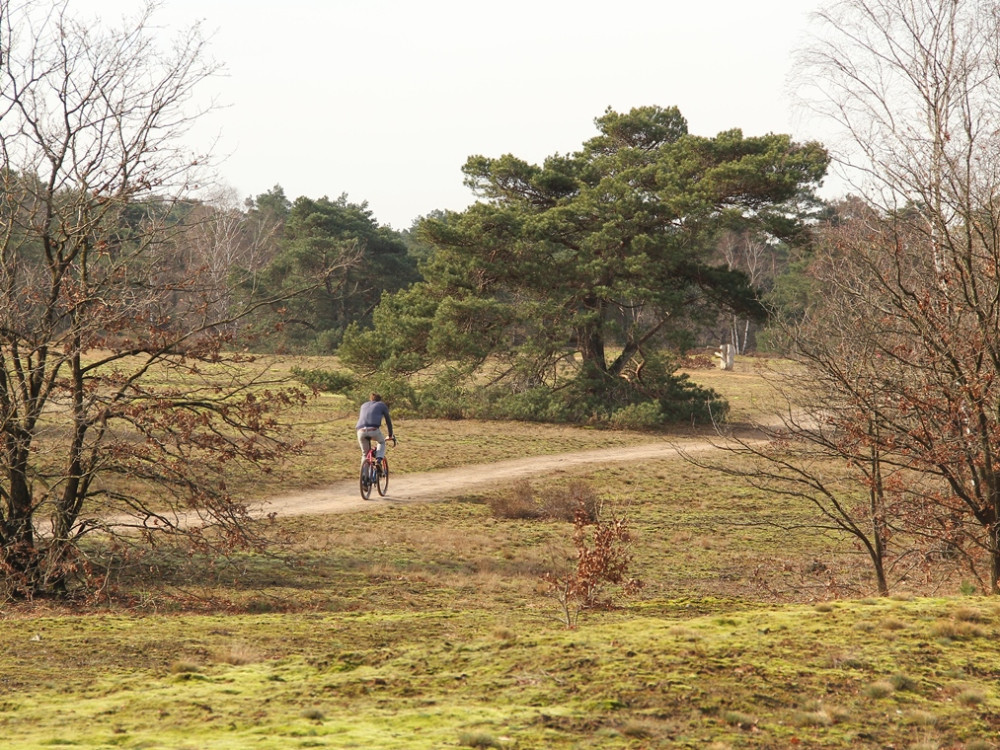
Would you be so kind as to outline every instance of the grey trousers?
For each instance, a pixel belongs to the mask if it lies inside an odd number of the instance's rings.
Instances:
[[[363,457],[369,449],[372,439],[378,443],[377,456],[380,458],[384,457],[386,448],[386,439],[380,428],[373,428],[368,427],[357,430],[358,441],[362,451]]]

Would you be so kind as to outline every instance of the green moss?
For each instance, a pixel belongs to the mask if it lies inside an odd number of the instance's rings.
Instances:
[[[966,663],[970,654],[958,644],[926,648],[934,623],[955,605],[948,599],[916,599],[901,605],[840,603],[836,619],[823,629],[823,647],[850,648],[869,669],[838,668],[819,658],[813,628],[794,627],[816,619],[815,608],[801,604],[734,614],[726,602],[719,611],[687,617],[637,613],[595,616],[578,632],[548,625],[530,613],[507,615],[507,626],[525,635],[514,642],[494,636],[492,620],[477,613],[436,612],[344,615],[134,618],[102,616],[9,620],[3,630],[4,678],[21,676],[17,702],[9,702],[0,717],[10,747],[57,746],[72,725],[75,747],[125,746],[231,748],[246,746],[277,748],[308,739],[316,747],[442,747],[461,738],[492,738],[503,746],[626,747],[644,733],[666,731],[680,743],[737,741],[751,726],[760,746],[779,746],[791,736],[828,747],[850,747],[850,738],[884,725],[886,712],[880,700],[905,700],[902,720],[891,727],[897,741],[930,733],[951,744],[985,736],[999,703],[993,674],[988,671],[949,689],[955,697],[975,693],[976,699],[942,701],[941,672]],[[889,640],[858,642],[853,627],[856,618],[871,617],[873,608],[909,623]],[[263,654],[257,663],[233,665],[212,658],[236,633]],[[185,651],[201,657],[196,680],[178,680],[168,656]],[[975,655],[978,664],[996,663],[1000,646],[985,641]],[[868,688],[881,679],[895,688],[873,701]],[[45,644],[46,671],[24,643]],[[80,646],[101,640],[103,648],[89,653]],[[28,641],[43,624],[44,641]],[[698,638],[678,637],[678,627]]]

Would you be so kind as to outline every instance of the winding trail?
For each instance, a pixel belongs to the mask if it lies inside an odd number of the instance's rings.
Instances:
[[[344,480],[323,488],[270,498],[259,505],[261,513],[275,513],[280,516],[311,515],[365,511],[393,505],[439,501],[490,485],[583,466],[620,463],[637,459],[661,459],[680,458],[681,452],[692,453],[718,449],[717,445],[708,440],[691,441],[685,440],[676,442],[653,442],[628,446],[531,457],[417,473],[390,474],[389,493],[383,498],[373,491],[371,500],[360,498],[358,480]]]

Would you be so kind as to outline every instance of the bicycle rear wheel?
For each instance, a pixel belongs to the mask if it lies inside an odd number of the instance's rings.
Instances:
[[[382,457],[382,466],[377,478],[377,488],[380,496],[385,496],[387,492],[389,481],[389,471],[387,459],[388,458]]]
[[[363,499],[368,500],[371,494],[372,486],[371,475],[370,477],[371,468],[366,461],[362,465],[360,475],[360,492]]]

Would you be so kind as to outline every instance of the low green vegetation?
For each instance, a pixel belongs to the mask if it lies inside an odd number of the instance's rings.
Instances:
[[[602,748],[986,748],[999,746],[1000,601],[960,594],[961,580],[931,590],[916,570],[894,598],[874,598],[865,559],[834,536],[759,523],[777,517],[789,528],[808,520],[809,509],[744,486],[730,476],[666,457],[554,471],[425,504],[372,503],[370,512],[282,518],[261,527],[273,540],[270,554],[246,553],[227,560],[194,556],[165,546],[127,564],[87,602],[6,602],[0,609],[0,725],[5,747],[18,748]],[[531,424],[399,418],[394,481],[405,482],[407,473],[492,460],[662,440],[691,447],[701,438],[693,432],[657,435]],[[629,518],[630,573],[644,584],[610,609],[583,609],[571,629],[546,577],[575,564],[570,506],[581,501],[599,514]],[[324,394],[296,417],[313,448],[263,484],[246,477],[244,491],[260,497],[352,477],[357,450],[352,433],[355,403]],[[748,371],[693,373],[749,412],[766,391]]]
[[[6,747],[280,748],[603,747],[839,747],[991,747],[998,730],[996,603],[980,599],[969,601],[987,624],[959,638],[941,636],[937,629],[954,621],[954,600],[931,599],[840,602],[826,609],[804,604],[773,607],[738,600],[683,598],[648,601],[627,610],[593,617],[575,631],[557,625],[533,608],[468,607],[416,608],[421,588],[396,583],[412,607],[380,612],[305,611],[292,614],[17,617],[6,622],[2,633],[4,696],[0,709]],[[884,628],[886,619],[904,622],[902,628]]]
[[[311,388],[357,400],[372,390],[379,392],[402,413],[419,414],[422,418],[495,420],[580,425],[602,428],[648,430],[665,424],[707,424],[727,416],[728,404],[714,390],[696,385],[687,374],[673,371],[677,363],[669,363],[669,372],[661,362],[647,368],[647,381],[641,388],[618,377],[615,387],[589,388],[576,384],[558,389],[543,385],[514,389],[505,389],[458,382],[454,373],[446,370],[413,378],[377,372],[366,381],[337,369],[293,369],[294,378]]]

